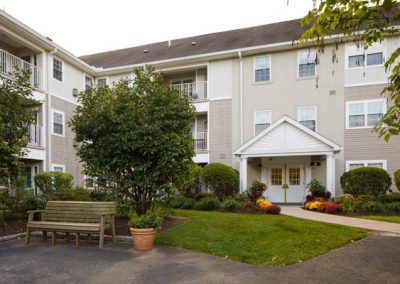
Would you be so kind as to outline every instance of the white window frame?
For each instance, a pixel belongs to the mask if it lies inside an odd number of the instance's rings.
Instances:
[[[90,78],[92,83],[91,88],[95,87],[94,86],[94,80],[92,76],[88,76],[90,75],[84,73],[83,78],[83,90],[86,91],[86,78]]]
[[[366,110],[368,103],[381,102],[383,103],[383,115],[385,114],[387,110],[387,106],[386,99],[375,99],[373,100],[369,100],[351,101],[347,101],[346,104],[346,129],[367,129],[374,128],[374,126],[370,126],[366,125],[367,121],[367,119],[364,119],[364,126],[352,127],[349,126],[349,108],[350,104],[364,103],[364,117],[367,115]]]
[[[347,44],[345,48],[345,70],[355,70],[367,68],[382,67],[384,66],[386,55],[386,40],[384,40],[380,43],[375,43],[366,50],[365,51],[363,46],[360,46],[358,49],[356,44]],[[364,55],[364,66],[354,67],[349,67],[349,57],[351,56],[355,56],[357,55]],[[367,65],[367,56],[370,54],[374,54],[376,53],[382,53],[382,64],[371,65]],[[355,53],[354,49],[358,50]]]
[[[65,113],[61,111],[54,109],[52,109],[51,112],[51,127],[52,135],[60,136],[61,137],[65,137],[66,128],[65,121]],[[61,114],[62,116],[63,134],[55,133],[54,130],[54,113]]]
[[[110,85],[109,84],[108,77],[99,77],[101,78],[97,78],[96,81],[96,86],[99,87],[98,81],[101,80],[105,80],[106,82],[106,86]]]
[[[317,106],[301,106],[297,108],[297,120],[300,124],[301,119],[300,121],[300,110],[303,109],[308,108],[312,108],[314,109],[315,117],[315,129],[314,131],[316,132],[318,128],[317,123]],[[311,128],[310,130],[312,130]]]
[[[253,118],[253,135],[255,136],[259,134],[256,134],[256,117],[257,113],[261,112],[265,112],[269,113],[269,123],[268,121],[266,122],[270,124],[269,125],[266,129],[270,126],[271,126],[272,122],[272,110],[256,110],[258,111],[254,111]],[[264,128],[263,132],[265,130]]]
[[[271,83],[272,81],[272,56],[270,55],[262,55],[258,56],[255,56],[253,59],[253,83],[256,84],[260,84]],[[255,76],[256,70],[256,61],[258,58],[262,58],[264,57],[268,57],[269,59],[269,69],[270,73],[269,80],[261,81],[256,81],[256,74]]]
[[[345,165],[346,172],[350,170],[350,165],[353,164],[364,164],[364,167],[366,167],[369,165],[367,164],[372,164],[381,163],[384,170],[387,170],[387,160],[346,160]]]
[[[55,168],[61,168],[64,170],[61,172],[65,173],[65,165],[63,164],[52,164],[52,168],[51,166],[53,173],[55,170]]]
[[[53,57],[52,60],[52,79],[58,82],[63,83],[64,81],[65,68],[65,64],[64,61],[58,58]],[[57,61],[61,62],[61,80],[60,80],[56,78],[54,78],[54,60],[58,60]]]
[[[297,79],[309,79],[316,78],[317,76],[317,64],[315,63],[314,75],[308,76],[300,76],[299,68],[300,64],[300,54],[307,52],[314,51],[316,52],[316,56],[318,56],[318,51],[315,49],[305,49],[307,50],[302,49],[304,50],[299,50],[297,53],[297,62],[296,69]]]

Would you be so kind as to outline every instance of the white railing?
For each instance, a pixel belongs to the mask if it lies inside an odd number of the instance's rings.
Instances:
[[[175,84],[171,85],[172,89],[179,91],[182,94],[184,94],[188,96],[190,100],[195,101],[203,100],[207,99],[207,81],[200,81],[198,82]]]
[[[31,70],[31,74],[29,80],[30,84],[35,87],[39,87],[40,83],[40,69],[32,64],[3,50],[0,49],[0,73],[4,74],[8,76],[13,76],[13,75],[17,68],[21,70],[25,70],[27,69]]]
[[[38,147],[42,146],[42,126],[33,124],[31,125],[30,126],[29,139],[28,146],[34,146]]]
[[[195,152],[200,152],[209,150],[208,149],[208,143],[207,139],[208,135],[208,132],[195,132],[197,133],[193,133],[193,139],[192,141]]]

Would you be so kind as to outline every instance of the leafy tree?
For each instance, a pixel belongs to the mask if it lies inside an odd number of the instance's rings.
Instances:
[[[116,184],[118,192],[131,200],[138,215],[143,215],[151,208],[152,202],[157,195],[169,189],[172,182],[176,180],[180,175],[187,174],[193,156],[191,126],[195,112],[187,97],[178,93],[165,84],[162,75],[156,72],[152,66],[134,69],[135,78],[133,82],[122,80],[112,87],[106,87],[88,90],[79,97],[81,105],[77,107],[76,113],[69,123],[76,134],[77,152],[80,158],[85,164],[85,170],[89,175],[106,177],[112,182]]]
[[[36,117],[36,111],[32,110],[40,103],[33,98],[32,89],[29,83],[30,70],[17,70],[12,74],[14,78],[4,77],[0,77],[0,184],[10,188],[18,187],[21,183],[21,171],[23,164],[21,160],[27,153],[24,148],[28,144],[30,124],[35,123]]]
[[[358,44],[362,44],[366,49],[376,42],[382,41],[385,36],[392,35],[398,33],[399,29],[396,25],[400,19],[400,4],[395,0],[325,0],[319,1],[313,0],[315,9],[311,10],[302,20],[303,24],[309,26],[308,30],[303,33],[300,41],[303,42],[310,40],[315,41],[320,51],[324,51],[324,39],[335,34],[342,34],[351,38]],[[380,137],[384,137],[385,141],[389,141],[391,135],[400,135],[400,64],[398,60],[400,53],[400,48],[396,49],[385,62],[385,66],[386,70],[391,70],[391,74],[389,77],[389,85],[383,89],[382,95],[388,96],[392,104],[376,126],[374,130],[378,132]],[[316,5],[318,1],[320,5]]]

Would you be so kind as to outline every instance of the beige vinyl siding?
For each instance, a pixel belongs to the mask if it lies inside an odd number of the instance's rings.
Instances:
[[[233,79],[233,64],[232,60],[224,60],[218,61],[210,62],[208,69],[208,75],[209,93],[210,100],[221,99],[232,98],[233,84],[232,85]]]
[[[209,124],[209,128],[210,162],[218,162],[226,164],[230,166],[232,165],[232,107],[232,100],[228,99],[224,100],[210,101]]]
[[[83,185],[82,165],[79,163],[79,159],[76,155],[76,152],[73,146],[73,141],[75,136],[72,130],[69,128],[67,123],[74,114],[75,105],[60,99],[53,96],[52,99],[52,108],[64,112],[65,116],[65,125],[64,127],[65,137],[55,136],[57,135],[51,135],[52,139],[52,159],[51,164],[60,164],[65,165],[66,172],[72,174],[74,178],[74,185]]]

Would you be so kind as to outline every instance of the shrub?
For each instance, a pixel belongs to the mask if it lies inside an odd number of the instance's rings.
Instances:
[[[90,199],[93,201],[114,201],[115,199],[114,193],[110,190],[108,189],[98,188],[100,189],[88,190],[88,191],[90,195]]]
[[[73,185],[72,183],[73,179],[73,177],[71,174],[59,172],[41,172],[43,173],[38,173],[34,178],[36,184],[44,194],[49,193],[56,191],[71,189],[72,189]]]
[[[202,188],[202,167],[196,164],[192,164],[189,170],[189,174],[184,176],[180,176],[175,182],[174,184],[179,193],[187,197],[194,197],[199,193],[201,192]]]
[[[254,181],[251,186],[249,190],[247,191],[247,195],[250,200],[254,202],[262,196],[263,192],[267,189],[267,185],[266,184],[259,181]]]
[[[318,180],[314,179],[313,180],[312,179],[308,185],[309,192],[310,192],[312,197],[324,197],[325,193],[325,188]]]
[[[385,211],[385,207],[381,202],[377,201],[363,201],[365,202],[361,202],[357,205],[357,209],[359,210],[373,212],[381,212]]]
[[[394,178],[395,184],[397,188],[398,191],[400,191],[400,169],[398,169],[398,170],[394,172]]]
[[[207,196],[209,197],[205,197],[195,202],[193,208],[197,210],[208,210],[208,211],[216,209],[219,207],[219,201],[217,197],[213,196]]]
[[[271,205],[263,209],[263,212],[269,214],[280,214],[281,208],[279,206],[275,205]]]
[[[173,208],[190,209],[192,208],[195,202],[195,200],[191,198],[186,197],[181,195],[174,197],[168,202],[169,207]]]
[[[363,195],[370,195],[377,196],[385,193],[389,190],[392,183],[391,179],[388,173],[383,169],[372,167],[363,167],[351,170],[343,174],[340,179],[341,185],[345,193],[353,194],[354,196]]]
[[[323,212],[327,209],[325,208],[331,203],[327,202],[319,202],[317,205],[317,209],[319,212]]]
[[[212,192],[217,195],[220,201],[226,196],[234,196],[238,192],[239,184],[239,175],[237,171],[231,167],[221,163],[210,163],[203,168],[202,173],[206,186],[209,187]]]
[[[81,187],[77,187],[72,189],[67,189],[61,190],[57,192],[53,195],[53,199],[69,201],[90,201],[90,193],[85,189]]]
[[[241,202],[238,201],[238,200],[231,198],[227,199],[222,203],[222,208],[227,210],[231,210],[239,208],[241,206]]]
[[[262,197],[261,196],[258,200],[257,198],[256,204],[259,208],[263,209],[267,208],[267,207],[272,205],[272,203],[266,200]]]
[[[400,193],[390,193],[392,194],[381,195],[378,197],[378,201],[385,203],[387,203],[400,202]]]
[[[116,215],[119,216],[128,216],[131,211],[133,210],[132,204],[128,199],[120,198],[122,197],[115,199],[116,205]]]
[[[341,212],[343,209],[342,205],[338,204],[331,203],[326,206],[325,212],[331,214],[335,214]]]
[[[195,200],[196,198],[196,202],[197,201],[206,197],[216,197],[216,195],[210,192],[202,192],[198,194],[197,193]]]
[[[395,211],[400,212],[400,202],[395,202],[391,203],[387,203],[383,205],[385,206],[386,210],[391,211]]]
[[[350,194],[344,194],[337,196],[335,200],[339,203],[341,203],[346,200],[349,201],[353,202],[352,201],[354,200],[354,196]]]
[[[342,194],[342,195],[337,196],[335,201],[341,205],[344,212],[354,212],[355,209],[353,203],[355,198],[350,194]]]

